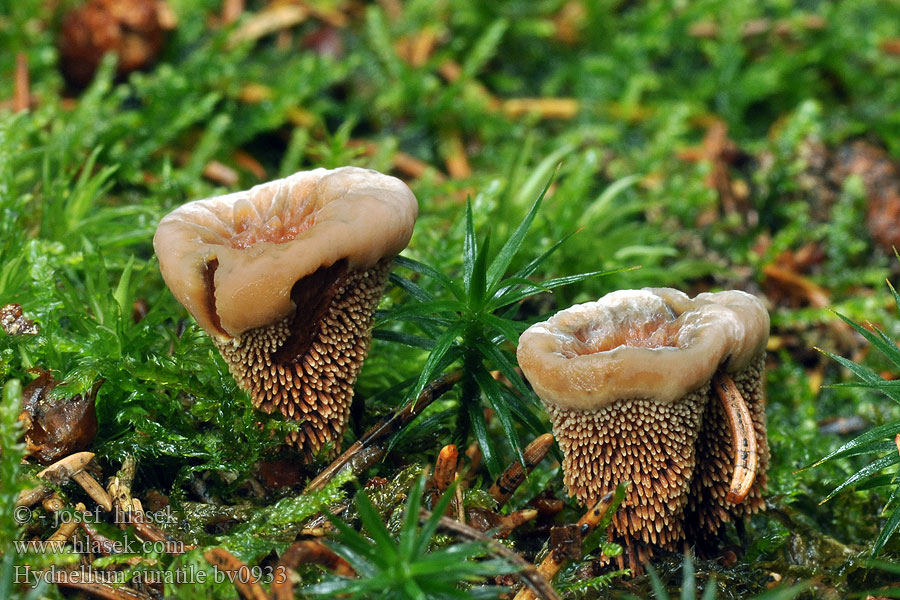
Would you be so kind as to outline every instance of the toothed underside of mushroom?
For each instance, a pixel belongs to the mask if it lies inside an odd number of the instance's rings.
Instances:
[[[564,453],[565,482],[571,494],[583,504],[590,505],[621,482],[632,481],[624,503],[612,518],[611,537],[625,545],[629,562],[646,562],[655,547],[679,552],[681,540],[711,542],[725,523],[753,514],[764,507],[762,492],[766,488],[769,453],[767,442],[763,376],[765,353],[753,360],[747,368],[731,375],[749,407],[757,440],[759,459],[756,481],[744,501],[736,506],[726,500],[734,469],[732,432],[723,408],[708,384],[669,405],[646,399],[621,400],[594,412],[570,410],[547,404],[555,435]]]
[[[710,385],[706,385],[674,402],[664,403],[646,399],[619,400],[596,411],[575,411],[547,404],[555,435],[564,453],[563,469],[569,493],[590,506],[604,494],[614,490],[619,483],[631,481],[631,486],[622,505],[612,518],[613,537],[625,545],[629,555],[646,559],[652,546],[678,551],[678,542],[685,538],[684,513],[695,465],[695,441],[700,430],[702,416],[710,397]]]
[[[353,396],[353,387],[366,356],[371,338],[371,322],[390,271],[391,260],[384,260],[367,270],[348,271],[338,277],[334,294],[329,303],[317,306],[298,305],[298,313],[273,325],[250,330],[237,337],[217,345],[239,385],[248,392],[255,406],[267,412],[278,410],[288,418],[303,421],[299,430],[290,434],[288,441],[303,451],[309,460],[330,441],[338,451],[346,427]],[[307,325],[308,331],[297,331],[295,323],[303,323],[320,314],[317,321]],[[294,352],[298,338],[305,340]],[[299,313],[308,311],[314,314],[304,315]]]
[[[686,516],[687,530],[696,533],[697,538],[709,541],[717,535],[723,524],[752,514],[764,508],[762,493],[767,484],[767,469],[770,455],[767,440],[763,374],[765,362],[765,352],[752,361],[747,368],[731,375],[749,409],[757,441],[758,467],[755,481],[749,493],[741,504],[732,504],[726,500],[734,470],[734,460],[733,439],[729,423],[721,403],[714,398],[707,405],[702,427],[697,440],[697,470],[693,480]]]

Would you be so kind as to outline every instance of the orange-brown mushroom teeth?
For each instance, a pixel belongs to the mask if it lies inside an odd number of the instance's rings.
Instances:
[[[290,440],[310,458],[329,442],[338,448],[347,422],[355,382],[369,347],[372,316],[382,294],[393,258],[408,244],[417,215],[417,201],[407,186],[398,179],[359,167],[306,171],[244,191],[185,204],[162,218],[153,240],[162,275],[171,291],[215,342],[236,380],[249,394],[255,406],[269,413],[277,409],[289,418],[304,420],[299,429]]]
[[[700,294],[692,299],[677,290],[661,288],[613,292],[597,301],[571,307],[525,331],[518,342],[518,363],[548,410],[555,435],[564,453],[564,479],[570,493],[589,506],[624,481],[633,484],[610,526],[614,537],[625,545],[627,563],[637,573],[656,547],[679,552],[683,541],[713,541],[724,523],[762,509],[768,457],[762,375],[770,318],[759,299],[739,291]]]

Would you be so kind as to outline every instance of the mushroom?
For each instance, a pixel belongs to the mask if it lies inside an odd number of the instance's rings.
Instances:
[[[763,372],[770,317],[759,300],[744,292],[701,293],[692,299],[673,288],[615,291],[594,302],[573,306],[526,330],[520,338],[517,355],[522,370],[548,410],[555,435],[564,453],[564,479],[570,494],[590,506],[621,483],[632,482],[624,502],[611,521],[614,535],[626,547],[629,566],[637,573],[655,548],[678,551],[681,540],[708,542],[716,536],[724,523],[762,509],[768,459],[763,392]]]
[[[334,170],[316,169],[257,186],[249,190],[187,203],[162,218],[153,240],[162,275],[170,290],[214,341],[240,386],[248,392],[255,406],[269,413],[277,409],[288,418],[304,420],[299,430],[291,433],[290,441],[304,451],[308,460],[329,443],[338,449],[347,422],[355,382],[369,347],[372,315],[380,299],[394,257],[408,244],[418,211],[416,199],[404,182],[371,170],[347,166]]]

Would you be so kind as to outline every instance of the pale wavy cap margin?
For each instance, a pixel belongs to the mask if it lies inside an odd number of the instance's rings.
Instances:
[[[164,280],[179,302],[186,307],[203,329],[222,341],[251,329],[272,324],[289,315],[295,308],[290,297],[293,284],[321,267],[327,267],[342,259],[347,259],[349,269],[367,269],[382,259],[395,256],[409,243],[418,211],[417,201],[407,186],[399,179],[370,170],[354,167],[344,167],[333,170],[319,169],[296,173],[286,178],[255,186],[249,190],[187,203],[162,218],[154,237],[154,245]],[[299,210],[314,211],[315,223],[291,240],[278,243],[259,241],[246,248],[235,248],[228,244],[229,235],[249,227],[263,227],[280,214],[290,219]],[[212,307],[208,293],[207,264],[218,261],[214,276],[215,302]]]
[[[595,410],[621,399],[646,398],[666,403],[674,401],[708,382],[721,365],[729,372],[737,372],[747,367],[752,359],[764,351],[769,335],[769,315],[760,300],[746,292],[732,291],[700,294],[692,299],[682,292],[667,287],[612,292],[597,301],[573,306],[544,321],[531,326],[520,336],[517,354],[519,364],[537,394],[543,401],[574,410]],[[643,347],[640,342],[654,336],[663,346]],[[630,336],[639,340],[632,345],[622,342]]]

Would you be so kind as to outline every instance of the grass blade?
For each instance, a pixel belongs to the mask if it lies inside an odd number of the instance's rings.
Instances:
[[[548,180],[540,194],[530,207],[524,218],[501,249],[490,265],[487,272],[487,285],[488,295],[493,295],[499,282],[511,263],[513,258],[519,249],[536,216],[538,210],[545,196],[555,177],[555,172]],[[553,249],[559,246],[558,242]]]

